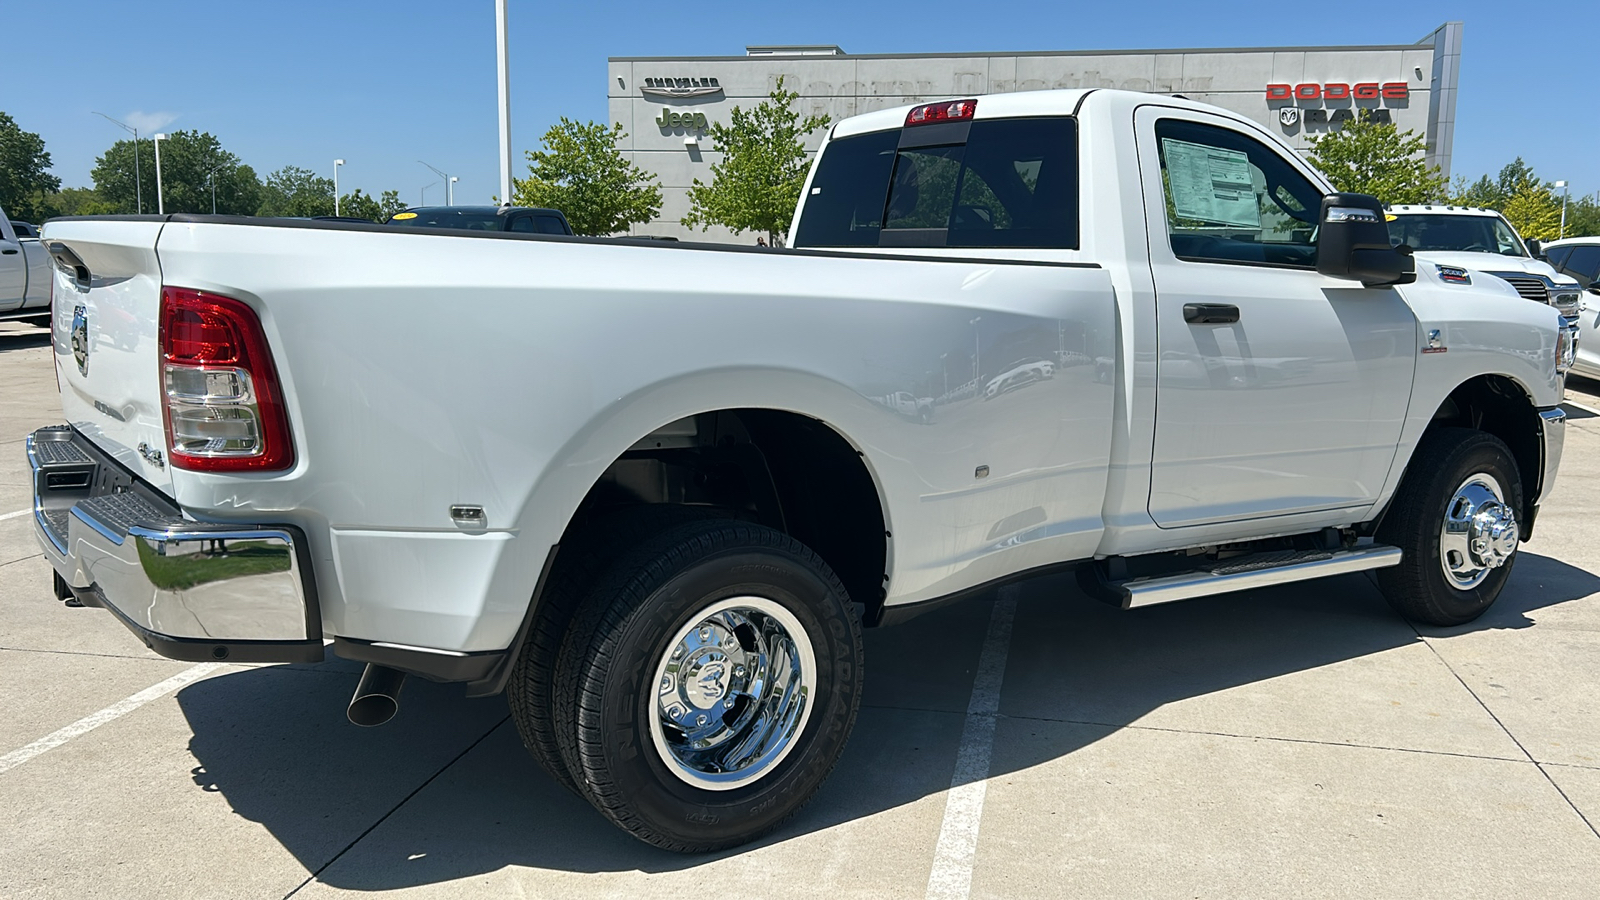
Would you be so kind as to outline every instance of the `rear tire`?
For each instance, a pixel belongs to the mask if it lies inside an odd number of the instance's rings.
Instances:
[[[729,519],[681,524],[645,541],[617,561],[575,615],[558,667],[555,723],[564,759],[592,803],[612,822],[647,843],[677,852],[706,852],[746,843],[778,827],[809,800],[838,761],[859,709],[863,664],[859,616],[835,574],[815,553],[791,538],[770,528]]]
[[[1376,539],[1403,549],[1401,564],[1378,570],[1378,584],[1388,603],[1409,620],[1440,626],[1459,625],[1479,617],[1493,604],[1510,576],[1519,539],[1516,520],[1524,506],[1520,474],[1509,448],[1496,436],[1467,428],[1437,428],[1427,433],[1418,446]]]
[[[511,715],[526,748],[553,778],[569,790],[582,795],[576,779],[563,760],[554,724],[554,696],[555,668],[576,609],[600,577],[608,571],[617,558],[640,541],[682,522],[713,517],[716,511],[693,507],[650,505],[611,514],[582,529],[563,541],[505,691]]]

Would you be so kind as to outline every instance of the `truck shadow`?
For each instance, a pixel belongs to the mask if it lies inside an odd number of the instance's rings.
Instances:
[[[50,346],[52,336],[48,330],[36,329],[16,323],[0,323],[0,353],[15,350],[31,349]]]
[[[587,873],[682,870],[835,827],[857,827],[872,816],[929,798],[949,787],[974,671],[992,604],[980,599],[933,612],[898,628],[868,633],[868,693],[844,759],[815,799],[781,831],[750,848],[704,856],[678,856],[637,843],[543,773],[523,749],[500,698],[462,701],[460,687],[410,680],[398,719],[381,729],[358,729],[341,716],[359,668],[342,660],[314,667],[262,667],[190,685],[177,696],[193,731],[196,785],[221,794],[238,815],[261,824],[319,880],[347,890],[380,890],[446,882],[515,867]],[[1390,611],[1366,576],[1353,576],[1123,612],[1081,596],[1068,576],[1021,584],[1001,712],[1084,726],[1051,730],[1056,738],[996,752],[993,777],[1066,756],[1169,704],[1412,645],[1419,633]],[[1490,614],[1464,627],[1424,631],[1441,634],[1530,627],[1530,612],[1600,592],[1600,576],[1525,550],[1510,584]]]

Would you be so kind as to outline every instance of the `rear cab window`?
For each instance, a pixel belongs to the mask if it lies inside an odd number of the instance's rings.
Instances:
[[[796,247],[941,247],[1078,249],[1079,243],[1079,186],[1076,120],[1070,117],[979,119],[969,123],[914,126],[830,140],[814,175],[796,232]]]

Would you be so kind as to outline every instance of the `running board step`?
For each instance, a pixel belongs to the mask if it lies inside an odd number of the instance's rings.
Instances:
[[[1204,596],[1393,566],[1400,563],[1403,554],[1399,548],[1382,545],[1371,545],[1343,551],[1293,551],[1257,554],[1221,561],[1209,569],[1174,575],[1107,584],[1124,609],[1146,606]]]

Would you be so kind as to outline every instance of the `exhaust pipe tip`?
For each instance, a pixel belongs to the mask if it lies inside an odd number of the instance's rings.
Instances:
[[[350,722],[360,727],[374,727],[384,724],[393,718],[398,711],[398,696],[406,678],[406,673],[392,668],[368,663],[363,672],[347,709],[347,716]]]

